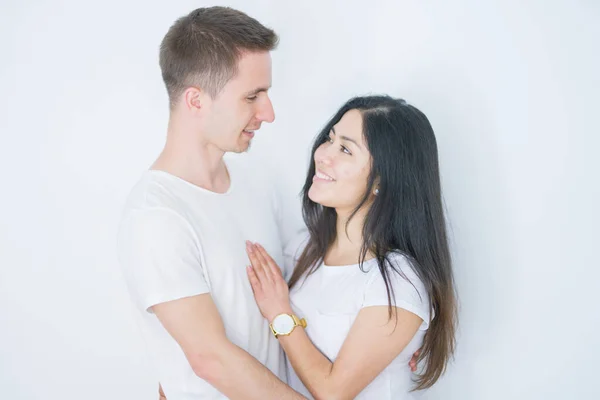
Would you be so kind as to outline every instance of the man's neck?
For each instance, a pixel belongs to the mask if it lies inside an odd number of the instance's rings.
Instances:
[[[186,131],[170,120],[165,147],[150,169],[164,171],[169,173],[202,188],[219,193],[223,193],[227,191],[230,185],[230,177],[223,159],[224,152],[216,147],[202,140],[202,136],[195,132]]]

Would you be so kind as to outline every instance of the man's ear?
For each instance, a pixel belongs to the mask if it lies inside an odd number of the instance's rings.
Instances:
[[[194,87],[188,87],[182,95],[185,107],[190,111],[195,112],[199,112],[204,105],[204,94],[202,90],[198,88]]]

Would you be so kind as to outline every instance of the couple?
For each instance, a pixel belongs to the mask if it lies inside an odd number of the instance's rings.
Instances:
[[[274,111],[267,93],[271,85],[271,51],[277,46],[277,34],[245,14],[227,7],[200,8],[174,22],[160,46],[160,65],[170,100],[170,116],[165,149],[131,192],[121,222],[118,243],[119,259],[161,387],[168,400],[217,399],[408,399],[412,390],[430,387],[441,376],[454,349],[456,309],[452,274],[441,199],[436,143],[431,126],[422,112],[404,102],[384,95],[352,98],[336,113],[316,139],[303,192],[303,215],[309,232],[294,240],[282,240],[281,206],[258,172],[236,160],[223,159],[226,152],[244,153],[262,123],[274,121]],[[415,360],[424,362],[418,376],[411,373]]]

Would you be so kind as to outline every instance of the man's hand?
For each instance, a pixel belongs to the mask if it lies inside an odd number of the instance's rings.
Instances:
[[[159,385],[159,400],[166,400],[166,397],[164,393],[160,384]]]
[[[409,360],[409,365],[412,372],[416,372],[417,369],[418,357],[420,353],[421,349],[418,349],[413,355],[410,361]]]

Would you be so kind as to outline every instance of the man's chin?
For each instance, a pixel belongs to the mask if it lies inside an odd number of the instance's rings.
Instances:
[[[234,148],[232,148],[226,152],[240,154],[248,152],[251,146],[249,145],[251,144],[241,144]]]
[[[251,141],[248,141],[244,143],[241,143],[238,147],[239,151],[238,149],[237,153],[244,153],[249,151],[251,147]]]

